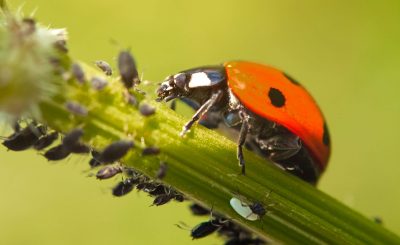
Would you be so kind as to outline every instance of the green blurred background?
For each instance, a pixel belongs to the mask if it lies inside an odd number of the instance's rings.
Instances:
[[[115,65],[115,57],[120,48],[130,47],[139,63],[145,79],[159,81],[169,74],[194,66],[219,63],[226,60],[238,59],[255,61],[280,67],[303,83],[318,101],[328,121],[333,143],[333,152],[329,166],[318,187],[336,198],[369,217],[380,216],[388,229],[400,234],[400,201],[399,180],[400,168],[398,142],[400,134],[400,41],[400,1],[395,1],[269,1],[263,0],[243,1],[223,0],[184,1],[180,0],[112,1],[78,0],[60,1],[38,0],[24,1],[10,0],[11,5],[16,8],[25,2],[23,10],[27,14],[37,9],[35,16],[39,21],[52,27],[67,27],[70,34],[69,48],[73,57],[91,63],[98,59],[104,59]],[[140,193],[134,193],[122,198],[112,198],[110,189],[119,179],[101,182],[88,175],[87,157],[75,157],[55,164],[46,162],[38,153],[31,151],[21,153],[7,152],[0,147],[0,244],[191,244],[189,232],[173,226],[181,220],[192,226],[206,218],[193,218],[186,207],[187,203],[165,205],[157,208],[149,206],[153,200]],[[216,237],[192,242],[194,244],[222,244]],[[119,44],[112,44],[111,38]]]

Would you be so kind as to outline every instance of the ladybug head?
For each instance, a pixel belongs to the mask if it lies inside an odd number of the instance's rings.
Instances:
[[[160,86],[157,90],[158,100],[163,100],[168,101],[178,97],[184,97],[188,94],[189,90],[188,81],[186,73],[177,73],[177,74],[169,76],[162,82]]]
[[[199,67],[180,72],[174,75],[168,76],[161,84],[157,91],[159,101],[163,100],[168,101],[175,98],[182,97],[189,97],[196,100],[196,97],[200,102],[206,96],[206,92],[223,85],[226,78],[224,66],[205,66],[203,67]]]

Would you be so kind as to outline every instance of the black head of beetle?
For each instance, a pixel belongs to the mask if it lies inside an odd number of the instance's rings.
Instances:
[[[200,67],[180,72],[176,74],[169,76],[162,82],[157,91],[158,99],[160,101],[164,100],[167,101],[171,100],[175,98],[188,97],[193,100],[200,104],[210,98],[212,90],[216,89],[220,89],[226,85],[226,74],[224,66],[207,66],[205,67]]]

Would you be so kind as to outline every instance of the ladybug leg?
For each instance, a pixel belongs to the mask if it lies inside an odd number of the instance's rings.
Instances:
[[[245,163],[242,149],[244,144],[245,144],[247,133],[248,135],[249,127],[249,116],[241,109],[239,112],[239,116],[241,119],[242,123],[239,135],[237,147],[237,157],[239,161],[239,166],[241,166],[243,176],[245,173]]]
[[[298,153],[302,147],[301,141],[300,141],[299,137],[292,134],[279,134],[267,139],[259,140],[258,142],[261,149],[269,151],[269,158],[273,161],[279,161],[287,159]]]
[[[223,94],[221,90],[218,90],[211,95],[210,99],[207,100],[196,112],[193,116],[191,120],[186,123],[183,127],[182,132],[181,130],[180,136],[183,137],[190,129],[194,123],[200,119],[203,115],[209,111],[212,106],[221,98],[222,94]]]

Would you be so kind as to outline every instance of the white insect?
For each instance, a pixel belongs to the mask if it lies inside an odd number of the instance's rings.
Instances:
[[[230,204],[233,209],[241,216],[246,219],[251,221],[255,221],[260,219],[260,216],[252,211],[249,204],[243,202],[239,199],[235,197],[234,197],[230,199]]]

